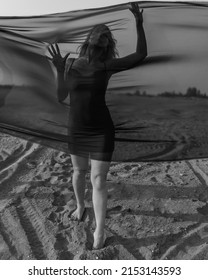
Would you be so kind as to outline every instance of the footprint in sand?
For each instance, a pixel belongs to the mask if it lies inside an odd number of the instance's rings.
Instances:
[[[203,215],[207,216],[208,214],[208,204],[204,205],[203,207],[199,208],[197,208],[197,212]]]
[[[116,215],[121,213],[122,209],[122,206],[119,205],[108,209],[107,208],[107,213],[106,217],[108,218],[112,216],[112,215]]]
[[[68,248],[69,242],[68,242],[66,237],[64,233],[58,233],[56,236],[56,241],[54,247],[59,253],[58,254],[58,259],[63,260],[73,260],[74,258],[74,254],[68,250]]]

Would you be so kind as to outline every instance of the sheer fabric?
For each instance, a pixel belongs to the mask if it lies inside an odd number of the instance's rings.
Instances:
[[[208,82],[207,76],[208,54],[207,23],[208,11],[208,3],[139,2],[140,7],[144,9],[144,26],[147,42],[148,56],[141,65],[133,69],[121,72],[112,77],[109,83],[105,98],[115,127],[115,149],[113,155],[113,161],[123,161],[174,160],[207,157],[208,153],[207,127],[208,115],[208,100],[207,96]],[[70,57],[78,57],[78,46],[83,42],[89,31],[96,24],[103,23],[109,26],[117,42],[117,47],[120,57],[127,55],[135,51],[136,45],[136,34],[135,21],[127,3],[110,7],[49,15],[32,17],[0,17],[0,125],[1,131],[68,152],[69,133],[68,135],[70,101],[68,97],[64,103],[59,103],[57,97],[57,76],[56,71],[46,56],[49,56],[47,49],[49,44],[58,43],[61,49],[62,54],[71,53]]]

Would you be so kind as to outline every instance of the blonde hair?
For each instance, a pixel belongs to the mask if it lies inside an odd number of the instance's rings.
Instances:
[[[89,40],[92,33],[101,28],[103,28],[107,31],[105,34],[108,38],[109,44],[108,42],[107,48],[103,48],[103,53],[101,57],[101,61],[103,61],[114,58],[117,56],[118,56],[118,52],[116,48],[116,43],[117,43],[116,39],[114,39],[113,35],[108,26],[107,26],[103,24],[98,24],[100,25],[95,25],[90,31],[87,36],[86,40],[84,42],[79,48],[80,50],[79,57],[81,57],[85,55],[89,45]]]

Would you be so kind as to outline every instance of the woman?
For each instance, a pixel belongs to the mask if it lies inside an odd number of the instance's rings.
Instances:
[[[57,45],[49,47],[49,51],[52,57],[52,61],[56,68],[58,73],[58,98],[61,103],[70,93],[69,132],[69,150],[73,166],[73,178],[72,182],[77,202],[77,209],[71,214],[74,219],[81,220],[85,210],[84,200],[85,186],[85,177],[88,166],[88,159],[90,156],[91,164],[91,180],[93,188],[93,205],[95,214],[96,226],[94,237],[93,249],[99,249],[104,246],[105,238],[104,230],[107,202],[107,194],[106,179],[110,164],[114,147],[114,126],[109,112],[105,102],[105,94],[110,77],[114,74],[137,66],[147,55],[147,49],[145,36],[143,26],[143,18],[142,14],[137,3],[131,3],[130,11],[135,15],[137,31],[137,43],[136,52],[122,58],[115,58],[117,52],[115,46],[115,41],[109,28],[105,25],[97,25],[92,29],[81,47],[80,54],[77,60],[67,59],[69,53],[63,58]]]

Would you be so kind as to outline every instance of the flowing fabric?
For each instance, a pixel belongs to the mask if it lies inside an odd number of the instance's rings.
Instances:
[[[115,148],[113,160],[118,161],[140,161],[173,160],[208,157],[208,97],[207,93],[208,85],[208,3],[139,2],[140,7],[143,8],[144,28],[147,40],[148,56],[141,65],[132,69],[118,73],[111,78],[106,95],[106,101],[115,126]],[[104,23],[110,28],[117,42],[119,57],[135,52],[137,39],[136,32],[135,19],[129,9],[129,4],[123,4],[104,8],[76,11],[42,16],[26,17],[0,17],[0,131],[31,140],[67,152],[67,141],[68,113],[71,101],[67,99],[64,104],[59,103],[57,97],[57,72],[48,58],[49,54],[47,48],[50,44],[58,43],[63,55],[70,52],[70,57],[78,57],[78,46],[83,42],[91,28],[96,24]]]

